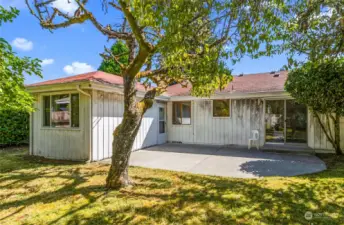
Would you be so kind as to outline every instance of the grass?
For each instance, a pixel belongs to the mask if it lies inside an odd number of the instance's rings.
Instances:
[[[275,177],[260,179],[235,179],[196,175],[186,173],[157,170],[134,167],[130,168],[130,174],[137,184],[131,188],[124,188],[118,191],[107,191],[104,187],[105,178],[108,170],[108,166],[99,164],[76,164],[65,162],[51,161],[27,156],[27,148],[13,148],[0,150],[0,224],[150,224],[311,224],[344,224],[344,157],[340,157],[334,160],[332,156],[323,157],[329,164],[329,169],[324,172],[311,175],[295,177]],[[309,221],[305,219],[304,214],[308,211],[313,212],[313,219]]]

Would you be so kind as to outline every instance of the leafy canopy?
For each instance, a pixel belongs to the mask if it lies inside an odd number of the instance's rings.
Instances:
[[[0,37],[0,103],[1,109],[17,109],[22,110],[29,111],[33,110],[32,106],[33,98],[30,94],[25,91],[24,82],[24,74],[30,75],[35,74],[42,77],[41,70],[40,60],[27,57],[20,58],[13,52],[10,44],[4,39]],[[0,26],[6,22],[11,22],[19,15],[19,11],[15,8],[11,8],[7,10],[0,5]]]
[[[125,45],[123,41],[116,41],[116,43],[112,45],[110,50],[113,55],[115,56],[119,55],[118,60],[121,64],[126,65],[128,65],[128,59],[129,61],[128,54],[129,50],[127,46]],[[106,59],[105,57],[101,63],[101,64],[98,69],[98,70],[109,73],[117,75],[121,74],[121,69],[119,63],[112,59]]]
[[[306,57],[306,61],[322,61],[325,59],[334,59],[342,57],[344,53],[344,1],[340,0],[314,0],[310,1],[300,0],[289,1],[289,8],[291,11],[287,14],[289,17],[284,21],[287,21],[284,39],[284,48],[289,54],[289,66],[296,66],[301,62],[295,59],[295,56],[302,55]]]
[[[308,62],[301,66],[289,72],[285,88],[297,101],[306,105],[316,112],[324,114],[329,113],[335,113],[344,116],[344,58],[337,60],[328,60],[321,63],[313,62]]]

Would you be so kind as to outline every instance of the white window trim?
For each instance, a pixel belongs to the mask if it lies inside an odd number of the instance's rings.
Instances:
[[[212,105],[211,103],[212,113],[212,118],[217,119],[227,119],[232,117],[232,107],[231,103],[232,103],[231,99],[212,99]],[[215,100],[229,100],[229,116],[214,116],[214,107],[213,105]]]
[[[50,130],[54,129],[69,130],[80,130],[81,125],[80,122],[80,111],[81,113],[80,106],[80,93],[76,92],[67,92],[69,93],[64,92],[62,93],[44,94],[42,94],[41,99],[41,107],[44,109],[44,97],[49,96],[50,98],[50,125],[48,126],[44,126],[44,110],[43,110],[42,111],[42,118],[41,129],[45,129]],[[69,112],[70,116],[69,121],[69,126],[63,127],[53,127],[52,124],[52,107],[53,109],[52,102],[52,96],[60,95],[64,95],[62,94],[68,94],[69,96],[70,103]],[[71,105],[72,104],[71,97],[72,94],[78,94],[79,98],[79,127],[71,127],[72,118]]]
[[[192,101],[172,101],[172,126],[191,126],[193,121],[192,122],[193,117],[192,112],[193,112]],[[186,102],[190,102],[190,123],[188,124],[184,124],[180,123],[180,124],[173,123],[174,118],[173,117],[173,110],[174,112],[173,107],[174,103],[184,103]]]
[[[166,108],[161,106],[158,106],[159,110],[159,125],[158,130],[159,128],[159,134],[167,134],[166,133]],[[160,122],[164,122],[164,132],[162,133],[160,131]],[[162,119],[160,119],[160,108],[162,108],[164,113],[164,118]]]

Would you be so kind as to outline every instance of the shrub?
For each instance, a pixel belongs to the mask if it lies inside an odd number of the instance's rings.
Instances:
[[[6,146],[24,144],[28,144],[29,142],[29,113],[28,113],[24,111],[6,110],[0,110],[0,146]]]

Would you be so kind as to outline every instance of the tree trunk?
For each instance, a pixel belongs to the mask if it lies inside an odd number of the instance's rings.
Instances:
[[[131,152],[135,139],[141,124],[142,118],[147,109],[151,108],[156,92],[155,90],[147,91],[144,97],[141,101],[137,102],[136,95],[136,78],[124,77],[124,113],[122,123],[117,127],[113,133],[113,138],[112,149],[113,153],[112,158],[112,162],[106,181],[106,187],[109,188],[115,188],[115,189],[132,184],[128,174],[128,165]]]
[[[106,182],[106,188],[119,188],[123,186],[127,186],[132,183],[129,177],[128,172],[128,164],[133,144],[141,123],[142,117],[138,117],[137,115],[131,113],[125,113],[122,123],[116,128],[113,134],[114,139],[112,145],[113,151],[112,162]],[[126,114],[131,114],[127,116]]]
[[[123,119],[120,125],[117,126],[113,133],[112,154],[113,152],[111,165],[106,182],[106,187],[109,188],[121,188],[119,187],[130,185],[131,183],[128,173],[128,164],[133,144],[139,128],[141,123],[142,117],[137,109],[136,102],[136,81],[135,77],[128,75],[123,76],[124,86],[124,110]]]

